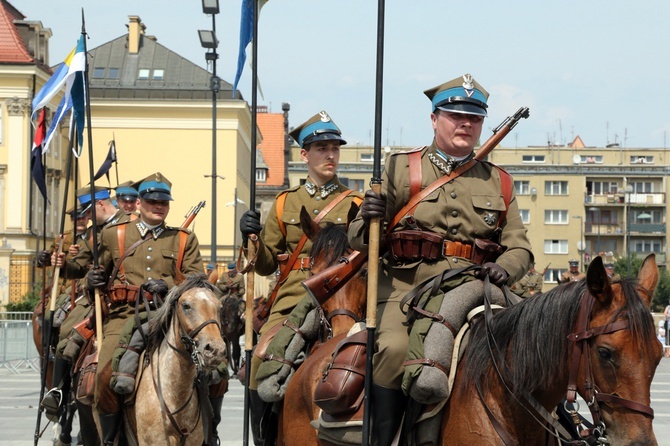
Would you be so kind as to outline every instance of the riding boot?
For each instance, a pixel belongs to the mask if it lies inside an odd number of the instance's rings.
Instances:
[[[112,446],[117,435],[118,430],[121,419],[121,413],[113,413],[109,414],[99,414],[99,420],[102,437],[101,439],[104,446]]]
[[[255,446],[266,446],[274,444],[275,438],[270,436],[273,432],[276,437],[276,426],[273,430],[270,426],[273,420],[272,411],[273,403],[267,403],[260,398],[256,390],[250,390],[250,420],[253,439]]]
[[[63,385],[65,381],[70,379],[71,364],[61,358],[56,358],[54,362],[52,380],[52,389],[49,390],[42,400],[42,406],[46,413],[47,418],[54,422],[58,421],[58,417],[62,411],[63,402],[66,398],[63,392],[69,392],[69,385],[66,390]]]
[[[212,437],[209,443],[214,446],[219,446],[220,442],[218,435],[217,427],[221,420],[221,412],[223,400],[223,397],[219,397],[215,398],[210,398],[210,403],[212,407],[213,411],[212,426]]]
[[[378,386],[373,384],[371,389],[372,393],[372,424],[371,429],[373,446],[390,446],[400,426],[406,405],[407,398],[401,390],[396,390]]]

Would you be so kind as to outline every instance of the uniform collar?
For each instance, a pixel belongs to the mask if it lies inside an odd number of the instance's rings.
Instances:
[[[428,151],[428,158],[436,167],[446,175],[450,175],[453,170],[454,169],[471,160],[474,156],[474,151],[464,157],[454,157],[445,153],[441,150],[433,143]]]
[[[166,229],[163,223],[154,227],[150,227],[142,221],[140,219],[136,224],[136,225],[141,236],[143,239],[150,232],[155,241],[161,233]]]
[[[339,188],[339,184],[336,177],[335,177],[323,186],[320,187],[314,184],[310,178],[308,177],[304,184],[305,188],[309,195],[313,197],[319,192],[320,198],[325,198],[333,192]]]

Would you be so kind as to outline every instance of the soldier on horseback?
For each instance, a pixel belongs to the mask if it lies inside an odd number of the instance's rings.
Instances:
[[[272,328],[284,322],[294,308],[306,295],[301,283],[310,276],[311,261],[309,255],[311,244],[300,227],[300,210],[303,206],[314,216],[321,215],[322,221],[345,226],[352,201],[361,201],[360,194],[351,191],[338,180],[337,173],[341,145],[346,144],[339,129],[325,111],[321,111],[289,133],[301,148],[301,156],[307,167],[308,175],[303,184],[291,188],[277,195],[263,228],[260,222],[260,213],[254,210],[246,211],[240,222],[240,229],[247,244],[250,234],[259,234],[259,246],[255,269],[258,274],[266,276],[273,275],[278,268],[282,271],[276,285],[268,299],[260,304],[260,310],[267,310],[267,318],[260,331],[260,344]],[[272,405],[261,400],[258,394],[257,371],[263,359],[254,354],[251,362],[250,389],[251,422],[253,438],[255,445],[274,444],[277,419],[272,413]],[[332,204],[336,204],[333,208],[323,212]]]
[[[409,339],[406,318],[400,304],[409,291],[434,276],[472,265],[482,265],[474,269],[476,277],[489,279],[494,285],[512,284],[522,277],[533,257],[525,228],[520,218],[509,174],[493,164],[476,160],[474,149],[478,143],[487,109],[488,93],[467,74],[424,92],[432,103],[431,119],[435,138],[430,146],[391,155],[386,162],[381,195],[367,190],[359,215],[349,226],[349,238],[352,248],[366,252],[368,248],[368,230],[371,219],[382,218],[386,227],[383,240],[388,251],[381,261],[379,275],[376,350],[373,355],[372,418],[372,444],[390,445],[398,430],[408,398],[422,398],[426,390],[417,385],[422,369],[439,368],[433,362],[421,357],[407,362]],[[451,299],[456,309],[448,306],[443,319],[450,330],[441,342],[450,347],[463,321],[460,315],[470,303]],[[412,205],[411,200],[440,179],[445,182]],[[474,277],[454,278],[440,289],[453,288]],[[447,373],[449,364],[442,364],[439,373]]]
[[[223,295],[223,299],[231,297],[238,300],[240,308],[240,315],[243,316],[245,307],[245,278],[243,274],[239,274],[235,262],[228,263],[228,270],[227,275],[223,276],[217,281],[216,285]]]

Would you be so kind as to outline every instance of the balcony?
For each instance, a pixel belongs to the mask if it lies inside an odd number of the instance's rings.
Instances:
[[[666,202],[665,193],[661,192],[657,193],[632,193],[628,198],[624,192],[618,192],[620,193],[600,194],[593,194],[585,193],[585,204],[592,205],[601,205],[605,206],[620,205],[624,205],[628,204],[633,205],[665,205]]]
[[[665,235],[666,231],[666,225],[662,223],[632,223],[630,226],[630,234],[644,234]]]

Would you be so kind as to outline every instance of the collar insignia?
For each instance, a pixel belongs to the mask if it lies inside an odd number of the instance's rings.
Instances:
[[[338,189],[338,185],[335,182],[331,181],[325,185],[321,187],[314,185],[309,179],[304,184],[305,188],[309,195],[313,197],[319,190],[321,198],[325,198],[333,192]]]

